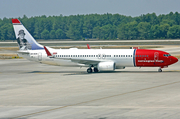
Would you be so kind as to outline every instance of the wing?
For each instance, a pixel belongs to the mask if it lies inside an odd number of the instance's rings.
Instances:
[[[71,61],[76,63],[90,65],[96,65],[100,62],[102,62],[98,60],[94,60],[82,59],[70,59]]]

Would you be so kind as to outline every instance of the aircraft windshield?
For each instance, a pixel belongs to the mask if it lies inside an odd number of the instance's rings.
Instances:
[[[168,54],[164,54],[163,56],[167,57],[172,55]]]

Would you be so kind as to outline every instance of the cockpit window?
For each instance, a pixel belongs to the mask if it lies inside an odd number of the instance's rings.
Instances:
[[[172,55],[168,54],[164,54],[163,56],[167,57]]]

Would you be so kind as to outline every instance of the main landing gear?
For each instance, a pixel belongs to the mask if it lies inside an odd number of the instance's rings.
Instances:
[[[94,72],[97,73],[98,71],[98,70],[95,66],[94,68]]]
[[[91,72],[93,71],[91,67],[87,69],[88,74],[89,73],[93,73]],[[97,73],[98,71],[98,70],[95,66],[94,68],[94,72]]]
[[[92,73],[92,68],[88,68],[87,71],[88,73]]]
[[[160,68],[159,67],[158,72],[162,72],[162,69]]]

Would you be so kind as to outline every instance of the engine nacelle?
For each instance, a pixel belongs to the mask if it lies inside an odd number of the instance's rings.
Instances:
[[[113,62],[100,62],[97,66],[98,70],[101,71],[114,71],[115,69],[115,63]]]

